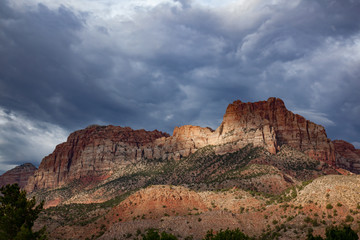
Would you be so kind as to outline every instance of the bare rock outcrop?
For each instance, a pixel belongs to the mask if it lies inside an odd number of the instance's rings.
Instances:
[[[27,191],[32,191],[36,189],[48,189],[60,187],[76,180],[78,180],[85,184],[90,184],[104,180],[110,176],[117,165],[124,164],[129,164],[138,160],[144,157],[153,157],[151,144],[155,139],[169,136],[168,134],[158,131],[133,130],[129,127],[107,126],[100,126],[94,125],[75,132],[68,137],[67,141],[57,146],[53,153],[43,159],[38,170],[29,180],[29,184],[26,188]]]
[[[307,120],[303,117],[293,113],[286,109],[284,102],[278,98],[270,98],[266,101],[262,101],[253,103],[244,103],[238,100],[228,106],[223,122],[217,130],[224,140],[229,138],[235,141],[238,135],[242,135],[241,140],[250,141],[253,139],[255,145],[262,145],[266,146],[269,152],[275,153],[280,145],[288,145],[307,154],[312,158],[326,162],[332,165],[336,164],[333,144],[327,137],[324,127]]]
[[[221,125],[215,130],[196,126],[187,125],[175,128],[172,136],[159,131],[133,130],[127,127],[105,126],[91,126],[85,129],[74,132],[68,137],[67,142],[58,145],[53,153],[44,158],[35,174],[29,180],[27,191],[32,191],[38,189],[50,189],[63,186],[76,180],[86,184],[95,184],[108,178],[115,172],[118,167],[139,162],[148,159],[173,159],[178,160],[195,152],[199,149],[208,145],[215,145],[215,154],[222,154],[236,151],[250,144],[263,147],[273,154],[277,153],[282,145],[288,145],[303,152],[312,158],[322,161],[335,166],[335,156],[334,145],[327,137],[324,127],[309,121],[302,117],[287,110],[282,100],[277,98],[270,98],[266,101],[244,103],[238,100],[228,106]]]
[[[281,145],[288,145],[307,154],[313,158],[327,163],[331,165],[335,165],[335,160],[334,147],[330,139],[328,139],[324,127],[307,120],[303,117],[293,113],[286,109],[284,102],[278,98],[270,98],[266,101],[242,103],[239,99],[228,106],[221,125],[214,131],[211,129],[188,125],[180,127],[176,127],[172,136],[168,138],[157,140],[157,145],[162,146],[166,153],[170,153],[170,157],[177,159],[194,152],[198,149],[207,145],[222,145],[216,149],[218,154],[235,151],[249,144],[256,146],[263,146],[271,153],[275,154]]]
[[[19,183],[17,184],[22,188],[24,188],[30,176],[32,176],[37,169],[33,164],[29,163],[25,163],[10,170],[4,173],[4,174],[0,176],[0,187],[9,184]]]
[[[345,141],[341,140],[334,140],[333,143],[335,147],[336,159],[336,165],[341,168],[345,169],[357,174],[360,174],[360,149],[355,149],[355,147],[351,144]]]

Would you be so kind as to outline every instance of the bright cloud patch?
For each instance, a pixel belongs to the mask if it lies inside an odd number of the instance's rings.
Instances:
[[[17,113],[7,111],[1,108],[0,109],[0,165],[2,172],[10,169],[17,165],[27,162],[31,162],[38,166],[43,157],[49,154],[54,150],[56,145],[65,141],[68,134],[68,132],[57,126],[49,123],[41,122],[34,122],[22,115]]]

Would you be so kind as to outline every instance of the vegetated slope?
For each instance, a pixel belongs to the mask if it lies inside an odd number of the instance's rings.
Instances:
[[[284,145],[276,155],[271,154],[261,147],[255,147],[250,144],[235,152],[219,155],[215,154],[217,146],[207,146],[180,160],[154,159],[145,159],[133,164],[118,167],[116,173],[96,185],[85,185],[80,181],[76,181],[61,188],[36,192],[37,199],[46,200],[45,207],[54,206],[60,203],[66,204],[71,203],[89,203],[104,202],[122,194],[152,185],[164,184],[183,185],[195,190],[213,190],[236,187],[246,190],[250,190],[273,194],[277,194],[302,181],[312,179],[325,174],[338,174],[334,168],[323,162],[309,158],[307,155]]]
[[[78,181],[84,186],[97,184],[115,175],[125,167],[140,163],[149,160],[171,160],[178,161],[186,158],[200,149],[207,146],[218,146],[214,149],[216,156],[238,151],[250,143],[255,147],[262,147],[270,153],[275,155],[284,146],[289,146],[294,149],[302,152],[313,159],[321,161],[333,166],[336,164],[334,144],[328,139],[324,128],[286,109],[284,102],[277,98],[270,98],[266,101],[244,103],[238,100],[228,105],[222,122],[216,130],[188,125],[175,128],[172,136],[158,131],[133,130],[129,127],[105,126],[91,126],[85,129],[77,131],[71,134],[65,143],[58,145],[53,153],[44,158],[34,176],[30,178],[26,188],[28,192],[47,190],[63,187]],[[344,159],[341,166],[347,166],[344,162],[351,160]]]
[[[191,217],[194,228],[203,230],[189,231],[189,234],[200,237],[208,227],[225,227],[229,222],[224,220],[220,223],[217,219],[227,218],[233,219],[232,226],[236,226],[240,220],[231,215],[242,208],[242,212],[256,207],[265,206],[266,202],[273,203],[275,198],[270,196],[278,196],[277,201],[283,201],[291,199],[291,192],[287,195],[279,195],[287,189],[301,183],[304,180],[312,179],[328,173],[336,173],[335,169],[320,161],[314,160],[302,153],[289,147],[283,147],[277,155],[273,155],[262,148],[249,145],[235,152],[222,155],[214,154],[216,146],[207,146],[179,161],[169,160],[149,160],[126,167],[113,179],[92,188],[82,189],[81,184],[69,185],[65,188],[56,189],[48,192],[38,193],[38,197],[43,196],[47,199],[61,198],[62,205],[48,209],[39,224],[46,224],[52,237],[60,237],[65,232],[69,232],[69,238],[76,231],[76,238],[95,236],[107,231],[98,228],[103,225],[109,230],[115,221],[124,220],[126,232],[121,234],[134,234],[129,230],[143,226],[143,230],[147,227],[157,227],[162,226],[161,217],[178,213],[177,217],[182,216],[181,221],[188,218],[188,208],[201,210],[204,214],[204,222],[198,222],[199,218]],[[172,185],[172,187],[157,187],[155,193],[150,188],[133,195],[116,207],[117,210],[110,210],[132,192],[139,189],[158,184]],[[162,199],[156,203],[146,202],[130,204],[130,202],[137,202],[136,198],[143,199]],[[173,227],[174,231],[182,232],[181,228]],[[141,221],[134,224],[133,220],[145,220],[149,221]],[[47,207],[51,206],[52,201],[47,201]],[[229,190],[237,192],[228,195]],[[194,214],[198,216],[199,212],[193,212],[190,216]],[[258,194],[255,199],[251,194]],[[174,223],[168,222],[169,228]],[[223,209],[231,209],[231,213],[227,211]],[[220,211],[212,212],[208,209]],[[177,192],[171,191],[177,188]],[[223,191],[227,195],[222,195]],[[168,189],[171,193],[167,194]]]
[[[172,136],[158,131],[135,130],[113,126],[94,126],[72,133],[66,142],[57,146],[54,152],[43,160],[38,170],[30,180],[26,189],[40,200],[45,200],[46,211],[38,222],[38,226],[47,224],[51,238],[58,239],[73,238],[80,239],[91,238],[116,239],[133,238],[137,232],[153,227],[171,231],[182,237],[192,235],[199,240],[209,228],[239,227],[245,232],[251,235],[276,237],[279,233],[287,239],[305,236],[309,224],[313,224],[316,231],[321,231],[326,224],[330,224],[332,220],[324,219],[326,214],[311,215],[314,202],[296,203],[295,199],[305,185],[302,183],[329,174],[352,174],[338,166],[355,172],[358,165],[352,153],[357,153],[356,149],[329,140],[323,127],[287,110],[281,99],[271,98],[266,101],[247,103],[236,101],[228,106],[222,123],[216,130],[188,125],[175,128]],[[346,221],[353,220],[350,215]],[[322,225],[318,226],[321,219]]]
[[[129,196],[104,204],[74,204],[46,209],[39,222],[49,224],[52,239],[56,237],[63,239],[73,238],[80,239],[92,238],[107,239],[133,239],[138,234],[149,228],[155,228],[172,233],[181,239],[192,236],[196,239],[201,239],[209,229],[219,230],[228,228],[232,229],[239,228],[246,234],[265,239],[304,239],[309,230],[317,234],[324,234],[326,226],[347,223],[355,230],[359,232],[360,213],[360,193],[357,189],[360,185],[360,176],[339,176],[329,175],[318,178],[311,182],[305,182],[290,188],[282,194],[271,196],[235,188],[216,191],[195,191],[185,187],[168,185],[153,185],[135,192]],[[89,212],[86,216],[79,214],[84,211]]]

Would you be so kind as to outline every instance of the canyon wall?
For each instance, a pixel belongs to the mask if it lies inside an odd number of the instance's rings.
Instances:
[[[153,153],[152,144],[157,138],[168,137],[168,134],[157,131],[133,130],[129,127],[105,126],[100,126],[94,125],[73,133],[68,137],[67,141],[57,146],[53,153],[43,159],[38,170],[29,180],[29,184],[26,188],[27,192],[37,189],[46,189],[60,187],[78,179],[85,183],[89,183],[104,180],[112,174],[113,169],[116,169],[117,165],[134,163],[138,160],[144,157],[153,157]]]
[[[311,157],[325,162],[332,165],[335,165],[335,156],[333,143],[327,137],[324,127],[307,120],[303,117],[287,110],[283,101],[277,98],[270,98],[266,101],[244,103],[238,100],[228,106],[221,125],[214,131],[209,128],[204,128],[188,125],[180,127],[176,127],[172,136],[168,138],[156,140],[157,145],[161,145],[171,156],[176,159],[194,152],[198,149],[207,145],[223,145],[217,149],[219,154],[236,150],[250,144],[257,146],[263,146],[271,153],[275,154],[278,150],[280,146],[285,144],[304,152]]]
[[[215,130],[196,126],[187,125],[175,128],[172,136],[159,131],[133,130],[127,127],[105,126],[92,126],[75,132],[70,135],[65,143],[58,145],[53,153],[44,158],[34,176],[29,179],[29,183],[26,188],[28,192],[38,189],[49,189],[63,186],[78,179],[86,184],[103,180],[111,176],[118,166],[132,164],[144,159],[173,159],[178,160],[191,154],[200,148],[209,145],[217,145],[215,153],[220,154],[235,151],[249,144],[263,147],[275,155],[281,145],[288,145],[305,153],[311,157],[335,166],[335,157],[334,144],[329,140],[323,127],[309,121],[302,117],[287,110],[282,100],[277,98],[270,98],[266,101],[244,103],[238,100],[228,106],[221,125]]]

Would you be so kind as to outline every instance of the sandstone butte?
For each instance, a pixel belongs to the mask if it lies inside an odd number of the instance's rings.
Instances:
[[[172,136],[159,131],[134,130],[128,127],[108,126],[100,126],[94,125],[70,134],[66,142],[58,145],[53,153],[43,159],[37,171],[30,177],[26,188],[29,192],[40,189],[51,189],[63,186],[75,180],[94,182],[106,179],[112,175],[118,166],[132,164],[143,159],[173,159],[178,160],[191,154],[199,149],[208,145],[216,145],[216,153],[220,154],[235,151],[249,144],[263,147],[274,155],[282,145],[288,145],[305,153],[312,158],[322,161],[333,166],[339,165],[341,167],[356,173],[360,173],[360,153],[350,144],[344,141],[332,141],[328,139],[324,127],[316,124],[286,109],[284,102],[278,98],[270,98],[266,101],[252,102],[245,103],[238,100],[228,106],[221,125],[215,130],[196,126],[187,125],[175,128]]]
[[[30,163],[26,163],[24,164],[16,167],[6,172],[2,175],[0,177],[0,187],[9,184],[18,183],[18,185],[22,188],[24,188],[30,176],[33,176],[34,172],[38,169],[32,164]]]

